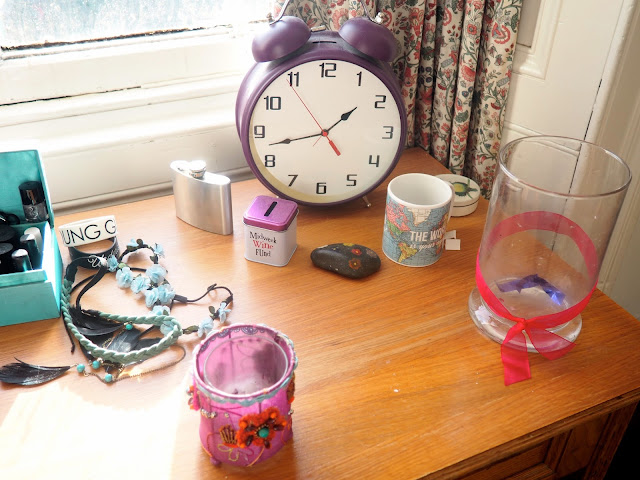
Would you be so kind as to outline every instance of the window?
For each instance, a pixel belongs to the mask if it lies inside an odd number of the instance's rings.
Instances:
[[[263,20],[269,6],[264,0],[247,0],[241,1],[225,0],[58,0],[1,0],[0,5],[0,36],[4,50],[46,45],[54,45],[148,34],[150,32],[165,32],[206,29],[252,21]]]
[[[235,131],[234,106],[238,85],[253,61],[250,51],[251,40],[258,29],[266,27],[266,13],[270,11],[269,0],[31,0],[0,0],[0,43],[3,47],[0,68],[0,144],[9,141],[35,139],[41,152],[54,208],[57,213],[171,192],[169,162],[178,159],[206,159],[209,170],[229,175],[233,179],[249,176]]]

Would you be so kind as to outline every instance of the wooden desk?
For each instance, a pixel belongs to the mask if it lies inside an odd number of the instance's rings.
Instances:
[[[298,358],[293,440],[273,458],[248,470],[226,466],[213,468],[198,439],[199,414],[187,408],[187,394],[195,335],[179,339],[188,351],[187,358],[174,367],[108,386],[72,372],[50,384],[31,388],[0,386],[0,470],[2,478],[169,478],[271,479],[294,478],[498,478],[519,473],[527,478],[549,478],[579,470],[594,478],[602,478],[640,395],[640,324],[601,292],[596,292],[583,313],[584,327],[574,350],[555,362],[531,356],[532,379],[505,388],[498,345],[481,335],[467,314],[467,298],[474,285],[474,259],[481,237],[488,202],[483,201],[472,216],[451,219],[450,229],[456,229],[463,250],[446,252],[434,266],[414,269],[396,265],[383,256],[381,245],[386,183],[369,196],[373,206],[366,210],[359,201],[337,208],[301,208],[298,221],[298,248],[288,266],[281,268],[250,262],[244,259],[242,213],[256,195],[268,193],[256,180],[233,184],[234,235],[221,237],[189,226],[176,217],[171,196],[56,218],[58,224],[114,213],[122,246],[132,237],[164,245],[169,280],[177,291],[193,298],[214,282],[228,286],[236,295],[229,321],[265,323],[287,334],[294,341]],[[19,359],[46,365],[81,363],[81,353],[69,354],[69,341],[59,319],[0,328],[0,365]],[[357,282],[313,267],[309,255],[315,247],[334,242],[356,242],[373,248],[383,258],[380,272]],[[129,315],[147,311],[144,305],[106,281],[84,297],[83,306]],[[444,169],[420,149],[407,151],[393,175],[413,170],[438,174]],[[207,314],[207,305],[221,302],[223,294],[197,304],[173,308],[184,327],[198,322]]]

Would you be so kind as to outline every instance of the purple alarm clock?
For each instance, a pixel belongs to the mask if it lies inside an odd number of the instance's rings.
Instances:
[[[311,29],[300,18],[282,15],[254,39],[252,49],[256,64],[249,70],[240,87],[236,104],[236,123],[246,160],[257,178],[274,194],[307,205],[333,205],[362,197],[379,185],[392,171],[404,148],[407,128],[405,110],[397,79],[388,63],[394,58],[396,43],[391,32],[366,16],[347,20],[338,32]]]

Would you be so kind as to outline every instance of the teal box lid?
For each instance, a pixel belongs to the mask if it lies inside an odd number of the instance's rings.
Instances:
[[[54,217],[51,205],[48,187],[39,152],[35,149],[25,149],[12,151],[0,152],[0,176],[2,187],[0,191],[0,211],[15,215],[20,219],[20,224],[10,226],[20,235],[29,227],[36,227],[40,229],[43,241],[42,267],[27,272],[11,273],[0,275],[0,326],[60,317],[60,296],[62,276],[62,262],[56,235],[54,229]],[[31,181],[37,181],[41,183],[49,218],[45,221],[34,223],[26,222],[19,185]]]

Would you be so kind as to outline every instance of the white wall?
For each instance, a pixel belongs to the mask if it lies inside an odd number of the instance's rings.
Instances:
[[[628,163],[632,170],[633,179],[611,240],[600,276],[601,282],[600,288],[634,316],[640,320],[640,282],[637,275],[640,270],[640,87],[638,81],[640,77],[640,7],[636,1],[634,13],[630,17],[629,26],[617,40],[621,47],[616,54],[615,48],[612,53],[603,83],[608,82],[607,89],[609,94],[597,101],[594,116],[587,138],[617,153]]]
[[[604,3],[597,0],[535,0],[529,3],[525,0],[522,17],[524,36],[518,39],[502,143],[527,135],[549,134],[581,138],[601,145],[620,155],[630,166],[634,177],[611,240],[601,271],[598,287],[640,320],[640,286],[636,277],[640,264],[640,134],[640,28],[638,0],[614,0],[606,3],[606,9],[601,8]]]

